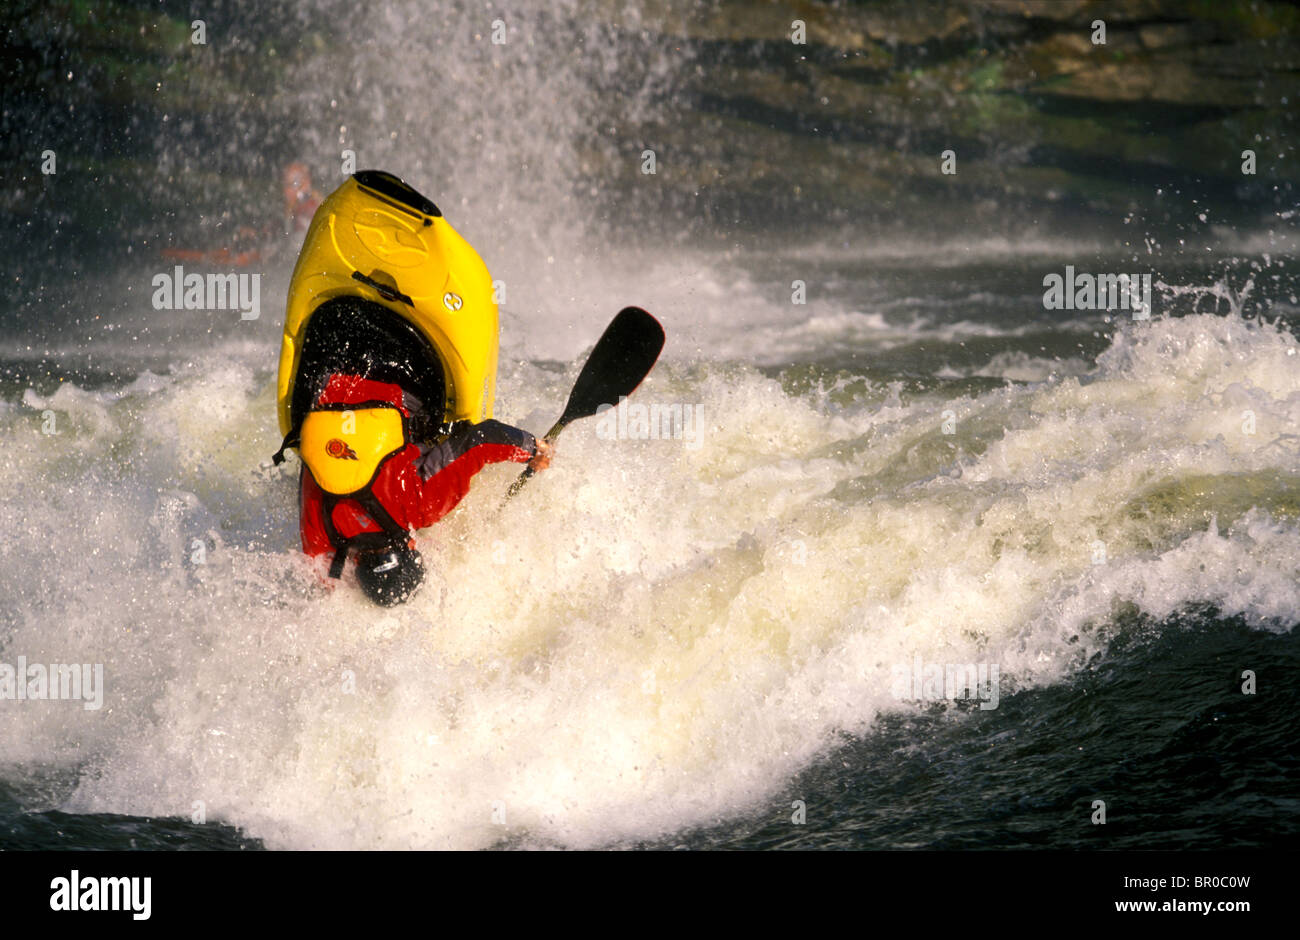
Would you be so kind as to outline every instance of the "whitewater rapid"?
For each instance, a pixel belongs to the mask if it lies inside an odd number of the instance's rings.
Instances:
[[[305,33],[330,23],[317,53],[293,57],[259,106],[270,121],[160,139],[155,217],[135,219],[125,248],[109,237],[104,270],[52,263],[8,316],[0,418],[0,661],[103,664],[103,708],[34,700],[0,706],[0,779],[25,808],[225,822],[273,848],[478,848],[497,845],[594,847],[657,839],[746,814],[789,816],[788,781],[882,718],[930,706],[894,698],[895,669],[915,662],[996,664],[1003,697],[1076,677],[1125,629],[1178,629],[1171,614],[1204,603],[1259,630],[1289,630],[1300,618],[1300,353],[1292,333],[1230,312],[1109,325],[1102,317],[1044,320],[1042,275],[1119,251],[1123,270],[1172,267],[1195,254],[1294,256],[1291,229],[1191,236],[1153,258],[1153,236],[1134,225],[1132,245],[1079,230],[1056,235],[1008,211],[1007,230],[885,236],[817,229],[707,232],[692,201],[666,202],[661,181],[720,169],[665,150],[657,178],[639,174],[643,129],[691,115],[694,102],[675,93],[696,52],[640,34],[632,10],[617,34],[577,2],[530,4],[509,12],[509,55],[486,39],[491,14],[476,3],[387,2],[381,9],[320,0],[292,9]],[[512,467],[489,467],[455,513],[418,538],[431,575],[409,605],[380,611],[347,583],[330,588],[297,549],[297,459],[275,469],[274,366],[293,246],[282,244],[264,267],[259,321],[150,307],[160,236],[179,212],[166,177],[208,172],[212,148],[256,147],[266,122],[285,133],[261,158],[266,179],[228,182],[251,202],[288,159],[309,161],[323,191],[341,181],[343,156],[399,174],[433,199],[506,287],[496,417],[538,433],[558,416],[582,355],[620,305],[640,303],[664,321],[669,346],[636,400],[694,409],[700,446],[677,440],[607,440],[587,421],[565,430],[554,466],[503,508]],[[1295,314],[1296,296],[1267,264],[1251,267],[1263,295]],[[206,230],[216,248],[253,208],[234,204]],[[808,305],[793,306],[794,281],[806,281]]]
[[[503,509],[510,468],[489,468],[461,508],[418,540],[433,574],[412,602],[391,612],[374,608],[346,585],[331,591],[296,549],[296,462],[274,470],[273,378],[257,358],[226,349],[116,387],[27,393],[0,406],[0,468],[9,486],[0,508],[0,589],[6,599],[0,659],[104,664],[105,705],[97,712],[50,702],[0,709],[6,780],[42,769],[67,781],[48,802],[71,811],[223,820],[277,848],[475,848],[498,844],[598,846],[658,837],[747,812],[781,812],[781,786],[848,736],[866,734],[880,715],[922,707],[891,694],[893,669],[913,661],[998,664],[1004,696],[1076,675],[1135,613],[1157,623],[1189,604],[1209,603],[1259,629],[1286,630],[1300,619],[1300,345],[1289,332],[1235,316],[1197,315],[1123,325],[1094,366],[951,398],[858,379],[798,388],[744,364],[671,352],[637,397],[698,407],[703,442],[600,439],[590,421],[566,431],[555,466]],[[549,423],[574,373],[515,359],[501,373],[497,417],[537,430]],[[54,412],[58,434],[42,434],[44,413]]]

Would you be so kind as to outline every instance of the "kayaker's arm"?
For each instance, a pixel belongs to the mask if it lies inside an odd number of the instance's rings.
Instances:
[[[409,519],[411,525],[418,529],[432,524],[452,509],[468,494],[473,476],[487,464],[506,461],[529,463],[541,452],[535,438],[527,432],[493,420],[489,420],[460,429],[440,444],[428,447],[415,462],[416,476],[408,487],[408,492],[413,499]]]
[[[490,419],[479,423],[462,427],[442,442],[428,447],[417,462],[417,468],[422,478],[427,480],[455,463],[461,462],[473,466],[470,476],[489,463],[508,461],[527,463],[540,453],[550,454],[539,450],[538,441],[528,432]]]

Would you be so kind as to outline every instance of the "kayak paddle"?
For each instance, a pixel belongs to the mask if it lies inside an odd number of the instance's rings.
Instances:
[[[621,310],[611,322],[596,344],[575,383],[563,413],[543,439],[550,444],[568,424],[575,420],[595,415],[601,405],[617,405],[620,398],[631,394],[648,374],[657,360],[665,341],[664,329],[654,317],[641,308],[630,306]],[[535,472],[529,466],[511,486],[507,493],[507,498],[514,496]]]

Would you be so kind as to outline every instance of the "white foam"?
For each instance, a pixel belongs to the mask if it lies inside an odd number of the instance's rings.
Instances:
[[[743,366],[665,366],[637,393],[646,401],[701,403],[705,435],[698,451],[674,441],[602,441],[583,424],[566,431],[555,466],[502,511],[496,507],[513,470],[489,467],[463,507],[420,539],[433,574],[414,602],[389,612],[369,606],[350,585],[329,591],[296,551],[294,468],[261,469],[274,444],[270,384],[239,365],[209,365],[109,395],[67,387],[0,414],[0,470],[19,487],[0,507],[6,657],[105,664],[106,702],[101,712],[34,702],[0,708],[5,761],[24,766],[81,766],[87,771],[66,810],[190,817],[194,803],[278,847],[482,847],[508,836],[533,844],[588,846],[661,835],[770,802],[786,780],[845,733],[863,733],[881,711],[915,707],[892,699],[892,667],[901,662],[998,662],[1008,689],[1058,681],[1104,645],[1114,604],[1127,600],[1158,619],[1193,601],[1210,601],[1262,628],[1283,629],[1300,620],[1300,545],[1294,490],[1300,398],[1295,338],[1240,319],[1199,316],[1126,327],[1094,371],[952,401],[869,397],[832,407],[820,391],[797,398]],[[502,418],[551,413],[566,379],[524,366],[502,374]],[[41,406],[68,418],[67,434],[49,439],[39,433]],[[1255,435],[1240,432],[1245,405],[1255,412]],[[206,545],[206,564],[189,562],[194,538]],[[941,433],[944,409],[956,413],[955,434]],[[1093,543],[1101,540],[1107,563],[1093,565]]]

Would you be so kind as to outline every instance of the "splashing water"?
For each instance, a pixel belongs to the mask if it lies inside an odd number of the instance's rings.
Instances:
[[[23,790],[26,808],[187,818],[200,803],[209,817],[280,848],[476,848],[503,844],[590,847],[661,838],[763,808],[787,779],[916,704],[894,698],[894,668],[914,661],[999,664],[1004,695],[1061,684],[1109,648],[1124,610],[1162,621],[1190,604],[1207,604],[1259,631],[1286,632],[1300,619],[1300,345],[1285,325],[1250,319],[1247,300],[1288,295],[1263,278],[1203,285],[1165,277],[1171,299],[1213,297],[1232,309],[1140,323],[1050,322],[1007,314],[1035,304],[1043,255],[1096,253],[1092,240],[973,238],[943,252],[925,244],[790,243],[744,271],[745,245],[706,249],[644,236],[616,208],[658,206],[635,176],[639,147],[622,129],[672,117],[665,95],[690,55],[639,41],[634,15],[615,22],[568,1],[509,13],[506,49],[491,42],[493,15],[480,4],[315,4],[304,16],[331,20],[321,53],[296,60],[271,108],[292,128],[294,150],[327,168],[348,148],[362,165],[394,169],[434,199],[507,285],[497,417],[537,431],[554,419],[576,371],[570,364],[623,302],[644,303],[665,321],[670,345],[637,400],[690,407],[693,422],[678,439],[606,440],[590,421],[567,430],[555,466],[502,508],[510,468],[489,467],[461,508],[418,540],[432,574],[409,605],[380,612],[349,584],[329,585],[297,549],[296,467],[273,469],[276,315],[254,323],[164,320],[138,299],[154,262],[131,262],[77,284],[42,340],[11,352],[10,364],[94,352],[85,378],[23,381],[0,401],[1,502],[0,661],[103,663],[104,707],[0,707],[0,778],[14,784],[47,773],[55,784]],[[806,311],[789,305],[790,277],[864,259],[878,265],[929,252],[927,267],[906,284],[825,285]],[[266,310],[283,308],[288,259],[267,268]],[[166,149],[165,172],[192,171],[199,137]],[[999,289],[976,283],[965,263],[1005,274]]]
[[[673,440],[603,441],[589,428],[574,428],[565,461],[504,510],[495,509],[509,470],[488,471],[462,509],[419,541],[435,575],[410,605],[380,613],[346,587],[328,591],[293,547],[293,472],[265,472],[271,387],[241,366],[205,364],[167,378],[145,376],[119,392],[91,393],[69,386],[4,412],[5,477],[21,482],[3,520],[21,537],[2,546],[8,644],[34,661],[103,661],[108,692],[103,713],[32,708],[0,712],[8,760],[92,767],[66,803],[74,811],[186,816],[194,800],[275,847],[477,847],[508,837],[577,847],[654,836],[748,808],[846,734],[863,734],[879,713],[911,707],[891,698],[890,669],[900,661],[999,662],[1013,691],[1059,681],[1107,643],[1107,623],[1121,600],[1159,619],[1191,601],[1207,601],[1262,628],[1280,629],[1300,619],[1300,483],[1296,482],[1297,342],[1289,333],[1230,317],[1190,316],[1120,333],[1089,374],[991,391],[955,402],[957,433],[944,436],[933,396],[903,401],[876,387],[838,405],[822,389],[795,395],[744,365],[669,365],[648,389],[658,399],[699,402],[703,447]],[[555,401],[565,382],[525,364],[504,378],[504,401]],[[38,435],[35,412],[50,407],[71,424],[53,443]],[[204,565],[189,561],[191,535],[211,546]],[[1240,431],[1245,409],[1255,412],[1254,434]],[[492,824],[492,805],[504,807],[507,829]]]

